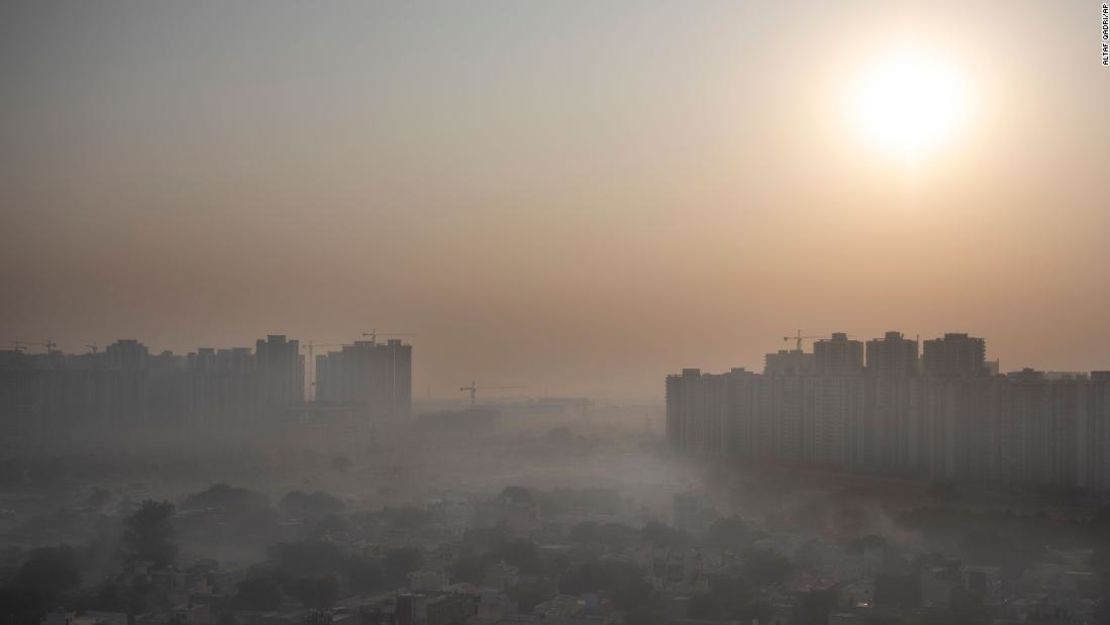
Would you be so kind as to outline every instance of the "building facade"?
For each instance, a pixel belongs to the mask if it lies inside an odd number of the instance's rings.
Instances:
[[[280,421],[304,404],[304,365],[298,342],[277,334],[258,341],[254,352],[248,348],[215,349],[203,348],[184,356],[166,352],[152,354],[140,341],[125,339],[111,344],[104,351],[75,355],[52,350],[45,354],[29,354],[19,350],[0,351],[0,429],[10,441],[47,441],[86,436],[92,433],[152,427],[212,428]]]
[[[1110,488],[1110,371],[1054,378],[1029,370],[1007,375],[987,375],[983,340],[956,333],[926,343],[926,365],[917,373],[916,342],[891,332],[868,343],[866,366],[857,359],[858,348],[843,336],[814,344],[832,346],[812,373],[789,373],[779,370],[761,375],[736,368],[725,374],[708,374],[692,368],[666,378],[667,433],[671,446],[677,451],[726,457],[753,464],[778,464],[940,479],[1038,484],[1101,490]]]
[[[367,414],[374,417],[406,417],[411,414],[412,394],[412,347],[397,339],[391,339],[383,343],[368,341],[357,341],[351,345],[344,345],[340,351],[316,356],[316,399],[322,401],[361,405]]]

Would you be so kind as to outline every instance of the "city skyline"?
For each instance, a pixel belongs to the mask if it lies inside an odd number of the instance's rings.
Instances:
[[[923,337],[886,329],[881,335],[862,338],[843,332],[832,332],[828,336],[804,335],[798,329],[796,334],[782,337],[783,344],[780,349],[765,352],[761,362],[763,374],[813,375],[820,374],[852,375],[882,371],[901,371],[906,375],[927,375],[931,373],[927,355],[931,348],[939,349],[952,340],[971,343],[971,351],[954,357],[956,361],[982,363],[983,375],[994,376],[1035,373],[1066,377],[1108,371],[1100,368],[1086,369],[1074,367],[1038,368],[1038,363],[1023,363],[1017,366],[1006,366],[998,358],[990,359],[985,338],[975,337],[965,332],[945,332],[938,336]],[[138,345],[149,355],[193,358],[207,354],[242,353],[257,355],[266,345],[267,339],[257,339],[254,351],[243,345],[216,346],[210,343],[194,347],[183,353],[148,345],[142,340],[121,338],[105,345],[86,343],[84,352],[67,352],[64,347],[52,341],[13,341],[0,344],[0,354],[46,357],[52,354],[77,359],[104,355],[100,348],[122,345]],[[390,338],[399,335],[373,331],[360,333],[362,338],[316,342],[289,337],[290,343],[302,361],[305,399],[311,400],[316,390],[318,367],[325,366],[329,358],[341,359],[349,354],[353,356],[369,347],[403,346],[411,351],[413,339]],[[435,393],[429,384],[417,399],[458,399],[456,385]],[[759,367],[734,362],[719,369],[723,372],[741,370],[754,371]],[[268,340],[285,340],[287,335],[267,334]],[[531,395],[543,396],[545,392],[532,389]],[[526,386],[511,386],[519,391]]]
[[[13,357],[30,357],[43,367],[67,364],[66,360],[72,360],[82,366],[97,365],[117,368],[124,366],[118,357],[113,359],[110,352],[133,349],[139,349],[143,357],[182,357],[201,360],[215,356],[237,356],[241,354],[261,358],[266,357],[271,343],[278,341],[280,359],[292,355],[301,361],[305,399],[311,400],[314,393],[316,366],[331,357],[339,359],[350,352],[364,353],[366,349],[403,347],[411,351],[412,345],[391,336],[380,341],[376,338],[385,334],[362,333],[362,339],[303,344],[299,339],[281,334],[267,334],[265,338],[255,340],[254,348],[244,345],[214,346],[209,344],[197,346],[182,354],[168,349],[155,349],[141,340],[132,338],[118,338],[106,344],[85,344],[85,352],[68,352],[60,345],[50,340],[42,342],[14,341],[7,344],[0,343],[0,364],[11,366]],[[52,359],[59,356],[64,360]]]
[[[1000,375],[996,364],[986,360],[985,339],[954,332],[924,342],[919,356],[918,342],[892,331],[864,343],[837,332],[815,342],[812,354],[797,349],[768,354],[762,374],[738,368],[722,373],[705,373],[694,367],[666,377],[666,427],[671,449],[690,455],[723,458],[751,467],[781,466],[927,479],[1103,490],[1110,486],[1110,371],[1048,373],[1028,368]]]
[[[0,8],[0,74],[12,95],[0,104],[0,208],[8,237],[0,248],[0,339],[56,341],[71,350],[125,335],[178,351],[200,343],[243,344],[259,329],[323,341],[379,327],[421,334],[415,378],[444,391],[474,378],[562,393],[658,397],[658,376],[684,363],[757,366],[770,341],[799,326],[816,335],[838,328],[858,337],[888,324],[925,337],[953,328],[991,338],[994,355],[1017,368],[1108,368],[1110,253],[1103,173],[1110,158],[1110,132],[1102,114],[1110,89],[1099,55],[1098,7],[1084,2],[1007,4],[1006,9],[962,3],[777,3],[772,6],[726,3],[522,7],[505,1],[474,8],[336,3],[330,12],[295,3],[244,5],[11,2]]]
[[[256,340],[254,348],[242,347],[219,348],[201,347],[186,354],[153,350],[135,339],[120,339],[99,350],[73,355],[55,349],[45,353],[27,353],[20,349],[0,350],[0,409],[5,449],[39,445],[118,441],[147,432],[173,433],[185,437],[207,434],[276,431],[304,422],[341,422],[364,431],[388,421],[409,421],[412,416],[412,346],[392,337],[383,342],[358,340],[318,353],[303,354],[298,339],[272,334]]]
[[[0,512],[0,625],[1110,625],[1110,4],[1097,0],[793,0],[419,1],[401,0],[5,0],[0,3]]]

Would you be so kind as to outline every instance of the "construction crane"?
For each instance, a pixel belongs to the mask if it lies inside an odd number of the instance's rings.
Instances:
[[[379,334],[383,336],[393,337],[408,336],[416,336],[416,333],[392,332],[379,332],[375,329],[372,329],[368,332],[363,332],[362,337],[369,337],[371,343],[376,343],[376,339]]]
[[[314,351],[315,347],[333,347],[346,345],[344,343],[338,342],[316,343],[310,341],[303,347],[307,350],[308,360],[311,366],[314,366]]]
[[[314,356],[314,347],[332,347],[345,345],[345,343],[339,342],[316,343],[312,341],[309,341],[302,347],[307,350],[309,359],[312,360]]]
[[[795,335],[783,337],[784,342],[793,340],[796,341],[796,351],[802,351],[802,341],[806,339],[819,339],[824,337],[808,335],[803,336],[801,329],[797,330]]]
[[[478,387],[475,382],[472,381],[471,385],[462,387],[460,387],[460,391],[469,391],[470,404],[472,408],[476,402],[476,394],[479,389],[484,391],[489,390],[507,390],[524,388],[521,386],[488,386]]]
[[[316,375],[316,368],[314,351],[315,347],[332,347],[345,345],[345,343],[338,342],[316,343],[310,340],[304,347],[307,351],[307,369],[310,391],[313,399],[315,399],[315,387],[317,386]]]
[[[51,353],[55,351],[58,344],[49,339],[44,342],[11,341],[13,345],[17,346],[18,349],[22,349],[27,346],[37,346],[46,347],[47,353]],[[25,346],[23,347],[18,347],[19,346]]]

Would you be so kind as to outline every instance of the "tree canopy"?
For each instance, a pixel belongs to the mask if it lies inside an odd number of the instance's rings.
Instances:
[[[167,501],[144,500],[140,508],[125,519],[123,541],[129,556],[134,561],[148,561],[156,567],[166,567],[176,559],[178,548],[173,541],[174,531],[171,521],[175,511],[174,505]]]

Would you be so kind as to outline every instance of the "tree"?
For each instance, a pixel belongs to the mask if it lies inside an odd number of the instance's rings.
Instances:
[[[1104,592],[1101,599],[1099,599],[1094,608],[1093,614],[1094,618],[1093,623],[1097,625],[1110,625],[1110,592]]]
[[[268,571],[249,577],[237,584],[236,602],[247,609],[263,611],[277,609],[280,605],[284,596],[280,575],[275,571]]]
[[[962,547],[962,557],[967,561],[1001,566],[1009,573],[1018,575],[1033,562],[1037,559],[1044,545],[1034,544],[1014,536],[984,529],[977,529],[969,532],[964,537]]]
[[[67,545],[34,549],[20,568],[15,579],[16,583],[42,595],[46,599],[52,602],[60,595],[79,586],[82,577],[77,569],[75,551]]]
[[[504,488],[500,495],[498,496],[498,500],[504,503],[519,505],[531,505],[536,502],[530,490],[520,486],[511,485]]]
[[[291,594],[303,603],[308,608],[319,610],[324,610],[332,607],[339,595],[339,587],[338,580],[332,575],[318,577],[302,578],[295,581],[291,584]]]
[[[661,523],[652,521],[646,524],[640,531],[642,539],[647,542],[659,547],[682,548],[689,546],[691,542],[689,535],[684,532]]]
[[[576,544],[594,547],[601,547],[616,551],[620,550],[633,543],[637,536],[637,532],[634,528],[618,523],[600,523],[593,521],[584,521],[574,526],[570,531],[570,540]]]
[[[174,531],[170,520],[175,511],[174,505],[167,501],[144,500],[139,509],[126,518],[124,532],[124,543],[133,561],[148,561],[158,568],[167,566],[176,560],[178,546],[172,542]]]
[[[242,515],[261,512],[269,508],[269,500],[265,494],[250,490],[231,486],[223,483],[218,483],[210,486],[207,490],[189,495],[182,505],[183,509],[190,510],[213,508],[223,510],[234,515]]]
[[[1104,543],[1096,546],[1090,559],[1090,563],[1095,572],[1102,577],[1105,584],[1110,585],[1110,543]]]
[[[888,546],[885,538],[874,534],[867,534],[851,541],[844,547],[849,553],[858,555],[864,553],[869,549],[884,549]]]
[[[520,539],[507,542],[491,553],[489,560],[502,561],[519,568],[522,573],[527,574],[537,573],[540,568],[540,557],[539,548],[531,541]]]
[[[415,570],[421,565],[422,559],[421,553],[414,548],[403,547],[392,549],[385,554],[384,561],[385,574],[387,582],[393,589],[407,585],[408,581],[408,574]]]
[[[82,602],[75,602],[71,605],[79,610],[94,610],[135,614],[140,614],[149,611],[149,602],[152,597],[148,596],[149,587],[145,583],[139,582],[124,585],[112,580],[102,585],[95,595],[86,596]]]
[[[414,506],[403,506],[396,508],[385,507],[378,514],[382,520],[395,530],[408,531],[420,530],[432,524],[435,520],[434,514]]]
[[[73,549],[67,546],[33,549],[20,567],[10,585],[0,588],[0,614],[13,621],[37,622],[42,613],[58,604],[59,600],[79,586],[81,577],[77,569]]]
[[[271,546],[268,551],[268,560],[285,574],[291,577],[312,576],[320,576],[327,575],[339,570],[345,560],[345,556],[338,546],[331,542],[320,540],[305,540],[291,543],[281,543]]]
[[[371,560],[357,556],[349,556],[344,563],[342,570],[349,592],[367,594],[381,590],[383,586],[384,578],[383,568],[379,561]]]
[[[111,499],[111,492],[103,488],[95,487],[85,499],[85,505],[86,505],[95,510],[101,510]]]
[[[325,538],[329,535],[339,534],[350,531],[351,527],[351,523],[343,517],[334,514],[330,514],[321,518],[311,525],[302,531],[302,536],[306,539],[312,540]]]
[[[340,499],[326,492],[318,490],[309,494],[297,489],[286,494],[282,499],[279,505],[286,513],[296,517],[319,518],[331,514],[338,514],[345,510],[346,504]]]
[[[780,586],[788,581],[792,572],[793,568],[789,560],[783,556],[774,552],[765,550],[750,550],[741,568],[743,576],[752,583],[759,586]]]
[[[550,429],[547,434],[547,440],[551,443],[557,445],[567,445],[573,442],[573,436],[571,430],[565,426],[561,426]]]
[[[804,623],[826,623],[829,619],[829,614],[836,605],[836,591],[831,589],[825,589],[799,593],[794,607],[797,622]]]
[[[877,606],[901,607],[906,608],[917,606],[920,600],[920,588],[917,575],[912,573],[899,575],[887,574],[883,573],[877,576],[875,580],[874,601]]]
[[[754,619],[764,623],[770,619],[770,606],[764,601],[756,598],[753,588],[743,577],[736,575],[721,575],[710,578],[710,592],[694,596],[691,601],[689,611],[691,618],[710,620],[727,620],[743,622],[750,622]]]
[[[533,581],[524,581],[509,589],[507,594],[517,605],[518,611],[522,613],[530,613],[535,606],[554,597],[558,594],[558,590],[554,583],[545,579],[541,579]]]
[[[560,589],[563,593],[575,595],[590,592],[606,592],[618,608],[628,610],[645,605],[654,598],[654,592],[651,586],[645,579],[639,567],[631,563],[618,561],[588,561],[567,573],[560,582]]]
[[[699,620],[715,620],[719,618],[721,611],[717,597],[712,593],[701,593],[691,596],[688,607],[688,614],[689,618]]]
[[[984,604],[982,594],[957,588],[953,593],[949,609],[950,615],[945,622],[954,625],[985,625],[991,622],[990,610]]]
[[[634,607],[625,612],[624,621],[627,625],[666,625],[671,622],[665,615],[663,610],[654,602],[651,604]]]
[[[820,545],[817,539],[812,539],[807,541],[797,548],[793,555],[793,561],[803,570],[807,570],[816,567],[820,561]]]
[[[472,554],[462,554],[452,563],[449,570],[451,583],[460,583],[464,582],[479,583],[482,578],[482,559],[476,555]]]
[[[748,546],[752,540],[750,523],[737,516],[726,517],[715,521],[706,532],[703,540],[706,546],[722,550],[729,549],[739,550]]]

